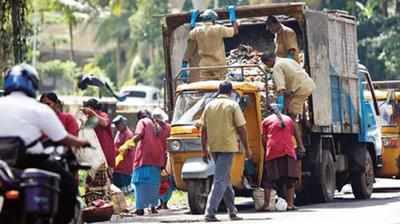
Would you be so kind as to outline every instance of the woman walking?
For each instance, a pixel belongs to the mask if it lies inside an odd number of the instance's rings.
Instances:
[[[133,138],[137,145],[135,153],[133,177],[133,182],[135,189],[136,208],[135,215],[144,215],[144,208],[151,208],[151,213],[157,213],[156,206],[159,198],[160,180],[160,174],[161,170],[165,165],[165,146],[162,140],[168,131],[167,126],[162,126],[154,119],[152,119],[150,114],[146,111],[140,111],[138,114],[138,123]]]

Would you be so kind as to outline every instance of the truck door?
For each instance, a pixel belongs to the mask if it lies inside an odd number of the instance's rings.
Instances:
[[[332,123],[332,108],[330,103],[331,95],[331,91],[327,91],[327,89],[322,87],[330,87],[329,66],[329,54],[328,49],[329,43],[328,38],[328,18],[324,13],[307,9],[306,14],[306,41],[308,53],[306,60],[308,59],[309,72],[317,87],[312,94],[314,126],[330,126]]]

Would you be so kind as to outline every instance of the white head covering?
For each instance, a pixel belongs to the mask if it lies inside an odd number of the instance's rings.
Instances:
[[[151,114],[152,118],[156,120],[163,121],[168,121],[168,116],[161,108],[157,108],[153,110]]]

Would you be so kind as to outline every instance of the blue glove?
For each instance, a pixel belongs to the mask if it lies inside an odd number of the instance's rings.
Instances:
[[[287,58],[295,60],[294,55],[292,52],[289,52]]]
[[[182,71],[180,77],[179,77],[182,82],[187,83],[189,80],[189,75],[188,71]],[[184,61],[183,60],[181,67],[181,69],[188,68],[188,62]]]
[[[284,107],[285,103],[285,99],[284,96],[281,95],[277,97],[276,102],[278,105],[280,111],[282,114]]]
[[[236,16],[236,7],[234,5],[230,5],[230,7],[229,5],[227,9],[228,11],[229,17],[229,21],[233,24],[236,20],[237,19]]]
[[[190,22],[192,30],[196,25],[196,22],[197,18],[199,15],[199,10],[195,9],[191,10],[191,17]]]

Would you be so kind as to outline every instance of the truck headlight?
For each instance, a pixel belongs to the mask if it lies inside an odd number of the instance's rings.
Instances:
[[[174,140],[170,142],[169,145],[169,149],[172,151],[177,151],[181,150],[182,145],[180,141],[176,140]]]

